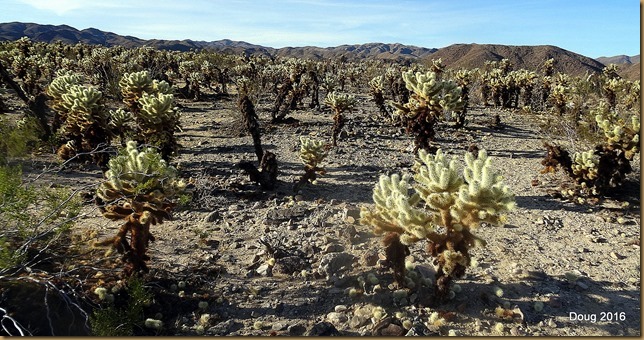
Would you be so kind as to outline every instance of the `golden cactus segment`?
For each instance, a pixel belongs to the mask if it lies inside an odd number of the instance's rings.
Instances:
[[[97,196],[107,203],[127,197],[150,194],[160,197],[172,197],[184,189],[185,183],[177,178],[177,172],[175,168],[167,165],[156,150],[149,148],[141,151],[137,150],[137,142],[129,141],[124,151],[119,155],[111,159],[108,164],[109,169],[105,174],[107,180],[100,185],[97,191]]]
[[[328,94],[325,99],[324,103],[332,108],[336,112],[343,112],[351,109],[355,106],[356,102],[355,96],[347,94],[337,92],[333,91]]]
[[[133,105],[137,100],[142,97],[143,93],[149,92],[153,92],[154,84],[152,79],[147,71],[139,71],[141,72],[125,73],[119,82],[119,85],[124,99],[122,100],[129,106]]]
[[[328,147],[323,141],[319,141],[313,140],[309,138],[301,136],[300,139],[301,144],[300,149],[300,158],[304,164],[308,167],[313,168],[317,168],[327,155],[327,151]]]
[[[575,175],[587,181],[592,181],[598,177],[598,173],[599,157],[595,154],[593,150],[589,150],[584,152],[577,152],[573,155],[573,159],[572,170]]]

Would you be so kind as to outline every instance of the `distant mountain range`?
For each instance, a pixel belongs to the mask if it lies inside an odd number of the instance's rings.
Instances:
[[[552,58],[556,59],[555,70],[573,75],[582,75],[586,72],[599,72],[609,63],[620,64],[620,71],[625,78],[634,80],[640,77],[640,56],[618,56],[593,59],[555,46],[546,45],[538,46],[516,46],[485,44],[455,44],[440,49],[420,47],[393,43],[369,43],[322,48],[312,46],[275,48],[256,45],[241,41],[222,40],[210,41],[141,39],[133,36],[125,36],[92,28],[80,30],[66,25],[45,25],[30,23],[13,22],[0,24],[0,40],[16,40],[24,36],[36,41],[48,42],[61,41],[65,43],[74,44],[79,42],[107,46],[118,46],[131,47],[150,46],[160,49],[183,51],[206,49],[221,53],[244,54],[260,54],[274,56],[320,59],[345,57],[349,59],[370,58],[388,60],[400,60],[409,59],[418,60],[441,59],[446,66],[455,68],[462,67],[466,68],[483,67],[485,61],[498,61],[504,58],[508,58],[516,70],[520,68],[535,70],[547,59]]]

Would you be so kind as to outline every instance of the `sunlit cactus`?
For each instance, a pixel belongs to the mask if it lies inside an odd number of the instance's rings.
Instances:
[[[148,272],[146,261],[150,259],[146,253],[150,241],[155,241],[150,231],[150,226],[160,224],[165,220],[170,218],[178,196],[186,186],[185,182],[178,178],[176,169],[168,165],[158,152],[151,148],[139,150],[136,142],[129,141],[126,148],[108,162],[108,170],[105,174],[105,181],[100,184],[96,192],[97,201],[104,217],[113,220],[126,220],[125,224],[121,226],[116,236],[97,243],[97,245],[110,246],[123,255],[122,260],[126,263],[125,272],[127,276],[141,272]]]
[[[341,130],[345,124],[345,120],[343,114],[346,111],[351,111],[354,107],[356,103],[355,96],[343,93],[339,93],[334,91],[335,92],[328,93],[324,101],[324,103],[332,108],[334,112],[334,123],[332,131],[332,145],[337,147],[337,138],[339,135]]]
[[[639,112],[631,114],[626,119],[620,118],[616,112],[610,110],[609,105],[604,102],[600,102],[598,106],[590,112],[595,114],[595,120],[602,131],[606,140],[606,147],[611,150],[621,150],[625,155],[626,159],[632,160],[635,154],[639,153],[640,139],[640,121]]]
[[[300,158],[304,165],[305,174],[300,179],[294,186],[294,192],[298,192],[303,185],[307,183],[313,182],[317,179],[317,174],[323,175],[327,172],[325,170],[321,165],[322,161],[326,158],[330,146],[322,141],[311,140],[310,138],[301,136],[300,139]]]
[[[144,93],[152,93],[154,89],[154,83],[148,71],[141,71],[139,72],[125,73],[119,83],[121,89],[121,93],[123,97],[123,102],[132,110],[136,110],[136,102],[142,97]]]
[[[153,94],[144,93],[139,100],[140,112],[134,116],[140,130],[140,135],[145,143],[159,147],[164,158],[166,159],[176,151],[177,145],[173,132],[179,128],[179,122],[180,114],[175,106],[173,94],[161,94],[163,93]]]
[[[53,110],[64,112],[65,109],[62,105],[63,101],[62,96],[68,92],[70,87],[76,85],[80,85],[83,81],[83,76],[69,72],[59,72],[56,78],[54,78],[47,88],[46,91],[47,95],[51,97],[52,101],[51,106]]]
[[[577,152],[573,155],[572,159],[573,163],[571,168],[574,175],[580,178],[584,182],[591,182],[597,178],[598,174],[599,157],[595,154],[594,150],[589,150],[584,152]]]
[[[381,75],[382,76],[377,76],[373,78],[369,81],[370,92],[371,92],[374,102],[377,106],[382,116],[388,119],[390,115],[385,104],[384,90],[385,88],[385,77]]]
[[[435,257],[437,266],[436,281],[436,294],[439,299],[444,299],[449,291],[449,285],[452,279],[462,277],[470,263],[469,248],[485,245],[485,241],[474,235],[472,231],[483,224],[497,226],[505,224],[507,218],[506,213],[515,207],[514,196],[506,185],[502,183],[502,178],[491,166],[491,161],[484,150],[479,151],[478,158],[468,152],[465,156],[466,167],[460,175],[455,160],[449,160],[439,149],[434,156],[421,149],[418,154],[419,158],[414,165],[414,184],[409,183],[413,176],[395,174],[390,176],[382,175],[373,192],[374,208],[362,207],[360,223],[373,227],[377,235],[385,234],[386,246],[399,247],[398,243],[407,246],[422,240],[427,240],[430,254]],[[395,254],[388,252],[392,257],[390,261],[397,281],[405,275],[404,254]]]
[[[402,104],[400,103],[390,102],[396,110],[395,114],[401,116],[403,120],[407,125],[407,132],[415,134],[415,149],[428,149],[435,136],[434,127],[444,111],[456,111],[462,109],[464,104],[461,100],[461,90],[454,82],[447,80],[438,80],[436,73],[430,72],[424,73],[409,71],[402,74],[403,78],[407,88],[411,93],[409,102]]]

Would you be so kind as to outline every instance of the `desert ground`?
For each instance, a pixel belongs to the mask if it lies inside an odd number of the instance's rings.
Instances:
[[[202,101],[180,100],[182,130],[176,133],[181,149],[172,162],[189,184],[192,201],[176,209],[172,219],[150,229],[156,240],[149,245],[150,272],[144,276],[145,287],[154,295],[145,308],[145,317],[161,320],[164,326],[157,330],[143,327],[134,330],[139,335],[441,335],[641,336],[640,282],[640,156],[634,159],[634,170],[622,190],[594,205],[572,203],[548,194],[566,180],[564,173],[541,174],[545,140],[570,147],[572,140],[547,130],[548,115],[476,106],[469,108],[465,129],[453,129],[448,121],[438,124],[436,144],[444,151],[459,158],[473,145],[486,150],[516,196],[516,205],[504,227],[481,226],[474,232],[488,242],[486,247],[472,250],[473,263],[463,278],[454,281],[460,288],[449,301],[436,305],[423,306],[421,291],[396,289],[390,270],[381,266],[384,253],[381,237],[373,234],[372,227],[359,224],[359,207],[373,205],[372,190],[380,175],[409,172],[414,161],[413,137],[379,117],[369,95],[357,95],[358,104],[347,117],[337,148],[332,149],[322,165],[327,173],[293,193],[293,185],[304,172],[299,156],[299,135],[329,141],[333,115],[328,108],[294,110],[288,115],[295,120],[286,124],[270,124],[269,101],[257,102],[264,148],[276,154],[279,167],[279,184],[275,190],[262,190],[236,164],[255,159],[251,137],[243,131],[234,93],[229,98],[208,96]],[[13,309],[13,317],[34,329],[48,329],[56,335],[88,333],[88,313],[99,304],[93,291],[97,286],[117,286],[122,266],[117,255],[104,256],[105,250],[91,248],[93,241],[115,234],[120,224],[103,218],[92,199],[103,174],[93,165],[72,164],[62,167],[51,153],[36,156],[24,166],[24,176],[46,183],[78,189],[87,199],[72,232],[77,255],[60,264],[62,269],[74,265],[77,284],[37,285],[27,302],[17,289],[5,294],[2,305]],[[433,276],[432,260],[421,241],[410,249],[408,268],[424,276]],[[46,296],[73,286],[74,298],[89,300],[79,305]],[[499,307],[511,312],[504,317],[497,314]],[[497,113],[502,124],[491,124]],[[428,320],[437,311],[441,320]]]

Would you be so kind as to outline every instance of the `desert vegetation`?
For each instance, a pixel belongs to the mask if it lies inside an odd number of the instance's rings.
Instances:
[[[213,53],[208,50],[180,52],[153,49],[39,43],[24,39],[0,43],[0,219],[5,227],[0,234],[0,334],[11,335],[639,335],[639,271],[640,81],[621,79],[613,65],[583,77],[554,72],[557,59],[544,59],[537,69],[516,69],[508,59],[486,62],[484,68],[453,69],[438,59],[415,63],[339,58],[322,60]],[[616,317],[594,325],[567,320],[569,312],[588,313],[615,312]],[[585,295],[599,296],[612,304],[609,309]],[[33,293],[27,307],[16,302]]]

